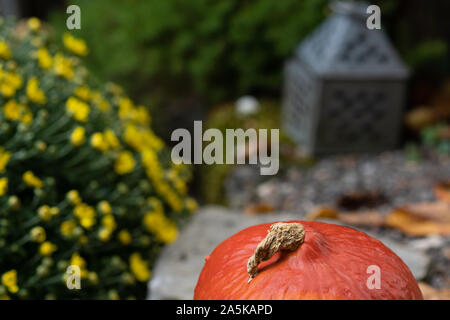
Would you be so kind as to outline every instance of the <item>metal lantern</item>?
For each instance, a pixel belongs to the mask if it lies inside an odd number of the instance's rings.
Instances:
[[[395,147],[399,136],[405,87],[408,71],[382,30],[366,28],[366,20],[369,16],[366,12],[368,5],[359,3],[337,2],[332,7],[334,13],[323,23],[296,49],[294,57],[285,64],[285,78],[282,117],[285,131],[289,135],[310,154],[318,154],[340,152],[377,152]]]

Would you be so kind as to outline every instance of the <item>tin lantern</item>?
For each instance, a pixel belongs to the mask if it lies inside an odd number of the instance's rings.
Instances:
[[[409,72],[384,33],[379,29],[370,30],[366,25],[368,4],[360,3],[336,2],[332,4],[333,14],[325,21],[307,38],[297,48],[293,57],[285,63],[282,120],[285,132],[309,154],[321,154],[341,152],[376,152],[394,148],[399,138],[406,82]]]

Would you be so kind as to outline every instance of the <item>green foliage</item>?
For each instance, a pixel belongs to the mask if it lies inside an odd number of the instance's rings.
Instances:
[[[267,94],[279,92],[283,63],[303,37],[311,31],[323,18],[326,0],[285,0],[281,1],[265,0],[230,0],[224,1],[202,0],[191,1],[179,0],[148,0],[144,1],[120,0],[97,0],[93,1],[79,1],[83,14],[83,27],[78,33],[95,49],[87,59],[87,65],[94,73],[105,79],[111,79],[120,83],[135,97],[144,98],[150,93],[152,101],[169,101],[175,97],[194,97],[208,103],[230,100],[244,94],[261,92]],[[52,20],[64,30],[64,15],[56,17]]]
[[[280,129],[280,123],[279,105],[275,102],[266,100],[261,102],[260,110],[255,114],[243,116],[237,116],[234,104],[229,104],[218,106],[210,113],[206,122],[204,130],[211,128],[215,128],[221,131],[224,137],[226,134],[226,129],[236,129],[241,128],[245,130],[252,128],[256,130],[261,129]],[[226,204],[223,187],[230,170],[235,166],[230,164],[217,164],[207,165],[205,164],[200,167],[200,174],[199,174],[201,190],[200,190],[203,201],[210,203]],[[281,131],[280,140],[280,157],[283,164],[293,163],[302,165],[306,164],[306,161],[297,159],[293,160],[284,152],[286,149],[291,150],[294,148],[294,144]],[[224,145],[223,156],[226,160],[226,149]]]
[[[424,145],[436,149],[440,154],[450,155],[450,143],[449,134],[450,128],[448,124],[442,123],[437,124],[428,126],[421,131],[421,139]]]
[[[407,63],[413,68],[417,71],[428,68],[435,64],[440,66],[447,57],[449,53],[447,43],[443,40],[433,40],[431,41],[426,41],[419,44],[409,52],[406,58]]]
[[[118,86],[111,84],[96,86],[77,55],[85,55],[88,49],[83,41],[68,34],[64,36],[65,50],[47,41],[48,36],[36,18],[20,25],[0,22],[0,298],[102,298],[145,298],[146,283],[151,274],[151,267],[160,247],[176,238],[178,225],[196,206],[195,202],[186,196],[186,183],[189,176],[189,168],[174,165],[170,160],[168,149],[149,127],[151,118],[144,107],[135,105]],[[79,266],[82,290],[69,290],[66,284],[66,268],[70,265]]]

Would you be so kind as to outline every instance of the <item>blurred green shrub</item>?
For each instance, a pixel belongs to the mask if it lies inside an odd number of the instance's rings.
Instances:
[[[436,70],[442,67],[447,64],[448,66],[447,58],[449,53],[448,48],[447,42],[441,39],[434,40],[426,41],[420,43],[409,52],[406,57],[406,61],[416,72],[425,73],[431,70]]]
[[[87,66],[100,77],[116,81],[125,87],[132,96],[146,101],[149,96],[152,102],[169,101],[174,98],[193,97],[205,103],[214,103],[231,100],[243,94],[255,93],[278,94],[281,86],[282,65],[285,58],[291,54],[293,49],[323,18],[326,0],[285,0],[281,1],[265,0],[230,0],[224,1],[202,0],[191,1],[181,0],[148,0],[144,1],[124,0],[97,0],[93,1],[78,1],[82,11],[82,29],[76,33],[84,38],[93,49],[87,60]],[[55,15],[52,21],[64,31],[66,15]]]
[[[280,107],[278,102],[270,100],[261,100],[259,109],[257,113],[244,116],[237,114],[235,104],[230,103],[217,106],[210,112],[204,126],[205,131],[210,128],[215,128],[221,131],[224,136],[226,135],[226,129],[234,129],[241,128],[245,130],[252,128],[256,130],[261,129],[280,129]],[[214,164],[210,165],[202,164],[199,170],[200,192],[202,200],[207,203],[226,204],[227,200],[225,197],[224,186],[224,182],[235,165],[227,164]],[[311,164],[311,159],[293,154],[295,144],[280,130],[280,157],[281,169],[287,165],[307,166]],[[223,148],[224,160],[226,157],[226,147]]]
[[[450,125],[445,123],[439,123],[437,124],[428,126],[421,131],[421,137],[422,143],[426,146],[436,149],[440,154],[450,155]]]
[[[177,224],[195,208],[196,202],[188,197],[186,182],[190,175],[187,167],[174,165],[162,140],[154,134],[150,127],[151,118],[144,107],[135,105],[118,86],[110,83],[99,86],[94,85],[79,56],[87,54],[88,49],[84,41],[69,34],[64,35],[64,50],[48,41],[47,34],[38,19],[32,18],[26,23],[0,22],[0,298],[75,298],[88,299],[145,298],[147,281],[151,275],[151,267],[160,247],[177,238]],[[69,290],[66,286],[66,267],[76,264],[81,270],[81,290]]]

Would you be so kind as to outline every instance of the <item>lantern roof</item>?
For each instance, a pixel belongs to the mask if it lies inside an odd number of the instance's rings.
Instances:
[[[376,29],[369,29],[366,24],[366,20],[370,16],[366,11],[369,5],[367,3],[343,2],[339,1],[332,4],[333,14],[326,20],[309,36],[297,47],[295,55],[305,63],[321,78],[330,79],[336,78],[355,79],[367,78],[374,79],[405,79],[409,73],[408,69],[402,61],[389,40],[382,30]]]

